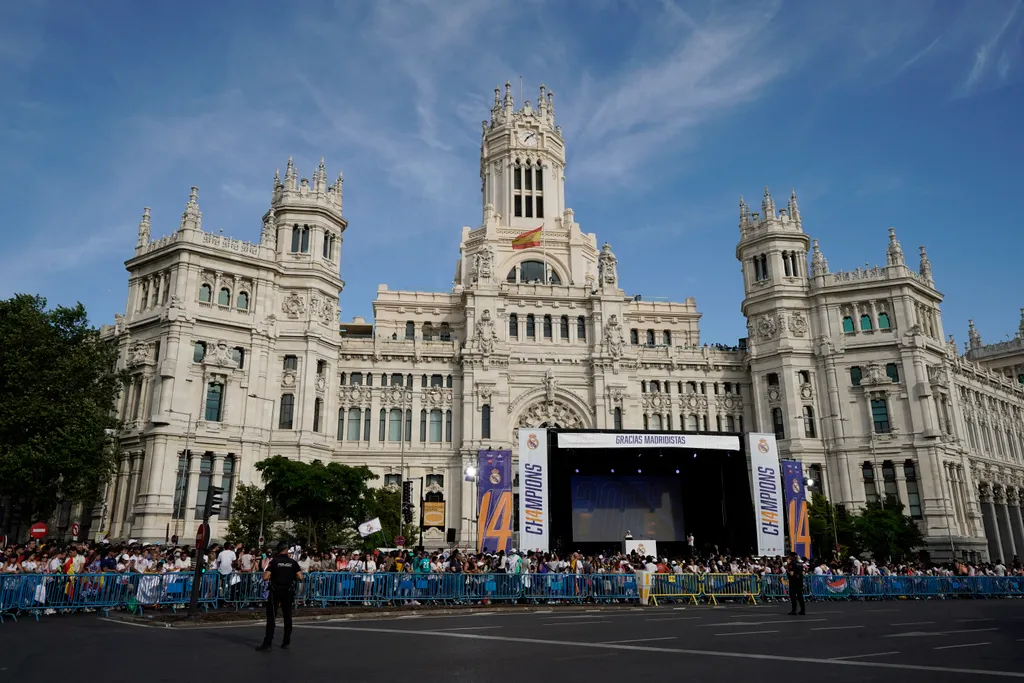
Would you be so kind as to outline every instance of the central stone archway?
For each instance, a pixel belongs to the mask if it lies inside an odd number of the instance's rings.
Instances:
[[[587,421],[577,408],[566,401],[556,398],[552,400],[543,400],[532,403],[522,410],[513,425],[513,445],[518,447],[518,428],[581,429],[587,428]]]

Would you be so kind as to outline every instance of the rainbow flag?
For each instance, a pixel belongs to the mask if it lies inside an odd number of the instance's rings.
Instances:
[[[542,231],[543,225],[537,228],[523,233],[512,239],[512,249],[515,250],[541,246]]]

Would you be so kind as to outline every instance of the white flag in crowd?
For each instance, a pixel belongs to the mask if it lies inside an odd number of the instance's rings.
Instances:
[[[382,530],[382,525],[379,518],[374,518],[358,526],[358,531],[363,538]]]

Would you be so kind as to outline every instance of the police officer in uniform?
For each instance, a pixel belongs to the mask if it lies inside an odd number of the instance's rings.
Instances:
[[[277,547],[277,555],[271,560],[263,574],[263,580],[268,581],[267,622],[264,642],[255,650],[265,652],[270,650],[275,628],[275,619],[278,605],[280,605],[284,623],[284,635],[281,647],[284,649],[289,647],[292,628],[292,616],[291,612],[295,594],[294,582],[303,580],[303,575],[297,562],[287,555],[288,545],[284,542],[280,542]]]
[[[803,563],[796,553],[791,553],[787,569],[791,607],[790,615],[804,615],[805,611],[803,582],[804,578],[804,568]],[[799,605],[799,613],[797,610]]]

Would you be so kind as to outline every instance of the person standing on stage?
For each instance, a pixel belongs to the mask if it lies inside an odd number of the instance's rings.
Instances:
[[[803,582],[804,576],[804,569],[803,562],[794,551],[790,556],[790,560],[787,566],[787,573],[791,606],[791,610],[788,615],[805,615],[804,590]],[[799,612],[796,611],[799,604]]]
[[[284,624],[284,634],[281,648],[289,648],[292,629],[292,607],[295,595],[295,581],[303,581],[303,574],[297,561],[288,556],[288,546],[284,541],[277,545],[277,555],[271,560],[263,574],[263,579],[268,582],[267,613],[267,621],[264,642],[255,649],[262,652],[269,651],[273,640],[277,607],[280,603]]]

